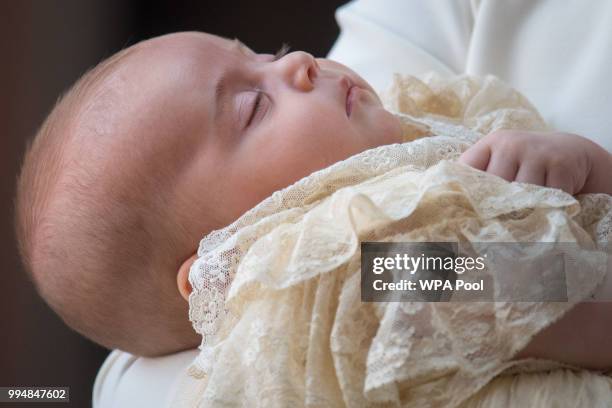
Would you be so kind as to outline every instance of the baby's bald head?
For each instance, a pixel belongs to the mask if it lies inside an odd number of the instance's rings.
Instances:
[[[188,233],[176,217],[178,203],[169,193],[170,174],[166,174],[167,160],[153,164],[143,162],[137,150],[147,149],[146,142],[126,148],[133,141],[122,136],[133,127],[129,112],[122,112],[120,67],[135,49],[130,48],[115,55],[84,75],[56,105],[28,149],[19,179],[16,203],[16,224],[19,247],[27,269],[40,294],[70,327],[107,348],[118,348],[140,355],[160,355],[196,346],[199,340],[188,319],[188,305],[176,289],[176,273],[182,261],[193,252],[201,231]]]

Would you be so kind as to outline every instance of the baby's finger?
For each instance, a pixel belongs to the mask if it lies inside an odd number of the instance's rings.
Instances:
[[[459,161],[470,166],[483,171],[486,169],[490,158],[491,152],[490,148],[488,144],[479,142],[474,145],[467,150],[460,156]]]
[[[515,177],[515,181],[524,183],[528,183],[537,185],[544,186],[546,182],[546,169],[544,165],[537,162],[533,162],[527,161],[522,163]]]
[[[546,187],[556,188],[560,189],[572,195],[578,192],[574,190],[574,183],[572,175],[567,171],[559,167],[549,168],[546,177]]]
[[[504,153],[499,153],[499,151],[494,151],[485,172],[496,175],[508,181],[513,181],[517,172],[519,166],[517,161],[513,158],[508,157],[504,157]]]

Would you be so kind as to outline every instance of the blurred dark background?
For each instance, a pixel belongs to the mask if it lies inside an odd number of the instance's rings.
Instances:
[[[90,407],[94,378],[108,351],[88,341],[66,327],[37,296],[22,270],[14,241],[12,204],[16,177],[27,140],[33,136],[58,97],[87,69],[121,49],[144,39],[171,32],[193,30],[210,32],[232,38],[237,37],[257,52],[275,52],[283,42],[317,56],[325,56],[338,34],[333,11],[347,0],[276,1],[272,0],[219,1],[69,0],[30,0],[22,1],[0,0],[0,203],[2,211],[0,230],[0,258],[1,283],[0,306],[5,315],[0,321],[0,386],[71,386],[71,403],[56,406]],[[23,408],[28,404],[15,404]],[[55,406],[47,403],[39,406]]]

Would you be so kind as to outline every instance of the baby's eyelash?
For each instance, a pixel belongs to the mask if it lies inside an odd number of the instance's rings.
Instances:
[[[258,89],[256,90],[257,94],[252,111],[247,121],[246,126],[246,128],[250,126],[252,121],[260,109],[260,104],[263,93],[261,90]]]
[[[274,56],[273,61],[276,61],[287,55],[290,49],[290,47],[287,43],[283,43],[280,49],[276,52]]]

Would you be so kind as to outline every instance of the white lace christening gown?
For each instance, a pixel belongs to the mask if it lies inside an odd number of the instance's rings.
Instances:
[[[537,333],[562,316],[578,301],[589,297],[607,272],[598,261],[604,258],[612,223],[612,199],[604,194],[575,197],[554,189],[509,182],[457,163],[455,158],[482,136],[496,129],[546,130],[546,125],[526,99],[493,77],[442,79],[432,76],[421,79],[397,76],[385,99],[388,108],[397,113],[402,122],[406,142],[369,150],[311,175],[269,197],[231,225],[204,238],[189,278],[194,290],[190,298],[190,317],[203,339],[200,355],[184,374],[174,400],[177,407],[239,406],[244,407],[387,407],[612,406],[612,381],[608,376],[551,361],[510,359]],[[490,241],[574,242],[585,249],[567,280],[574,296],[571,302],[405,302],[365,303],[360,298],[360,241],[450,241],[477,242]]]

